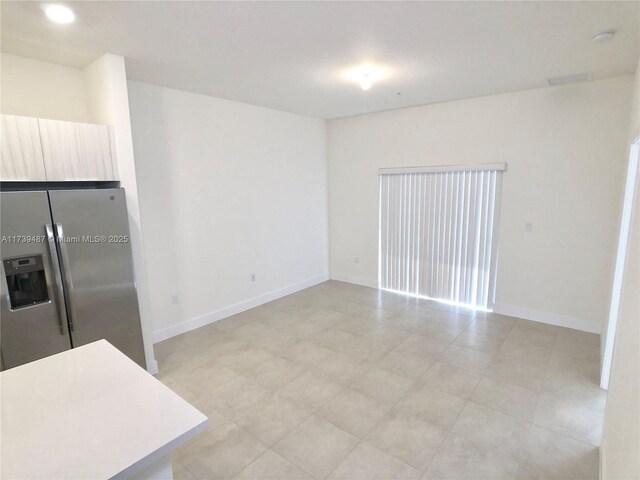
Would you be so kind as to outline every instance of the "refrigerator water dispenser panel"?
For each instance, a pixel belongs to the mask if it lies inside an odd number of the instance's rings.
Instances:
[[[49,301],[49,295],[42,254],[33,256],[7,259],[3,260],[3,264],[5,273],[10,303],[10,308],[13,310]]]

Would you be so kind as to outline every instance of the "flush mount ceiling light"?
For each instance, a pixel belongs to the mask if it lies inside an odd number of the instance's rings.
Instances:
[[[345,72],[345,77],[349,80],[358,83],[363,90],[369,90],[375,82],[382,80],[388,76],[388,70],[382,66],[371,64],[365,64],[351,68]]]
[[[614,38],[615,34],[615,30],[608,30],[600,32],[593,36],[592,41],[595,43],[600,43],[600,44],[609,42],[610,41]]]
[[[66,24],[72,23],[76,17],[75,13],[68,7],[64,5],[60,4],[46,4],[42,6],[42,7],[48,19],[55,23]]]

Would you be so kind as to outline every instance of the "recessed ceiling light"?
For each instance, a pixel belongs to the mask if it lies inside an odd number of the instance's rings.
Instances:
[[[603,31],[596,34],[592,39],[593,42],[598,43],[606,43],[610,41],[614,38],[615,34],[615,30],[606,30],[608,31]]]
[[[364,64],[359,66],[351,68],[345,72],[345,77],[351,81],[358,83],[363,90],[368,90],[372,87],[373,83],[388,77],[388,70],[382,66],[370,64]]]
[[[64,5],[60,4],[44,4],[43,7],[45,13],[49,20],[56,23],[67,24],[71,23],[75,20],[76,16],[74,12],[68,7]]]

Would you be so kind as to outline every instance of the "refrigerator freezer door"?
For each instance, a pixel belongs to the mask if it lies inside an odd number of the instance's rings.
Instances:
[[[65,190],[49,191],[52,215],[56,228],[71,336],[74,347],[105,339],[144,368],[146,368],[144,351],[132,261],[125,197],[123,189],[101,189],[97,190]]]
[[[0,227],[2,240],[0,250],[2,258],[0,346],[2,369],[10,368],[54,354],[71,348],[62,289],[60,282],[58,258],[54,241],[47,192],[1,192],[1,223]]]

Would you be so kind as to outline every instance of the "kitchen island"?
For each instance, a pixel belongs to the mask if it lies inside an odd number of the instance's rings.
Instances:
[[[149,374],[104,339],[5,371],[0,374],[1,423],[0,476],[4,479],[93,479],[123,478],[172,479],[170,454],[177,448],[207,428],[207,417]]]

